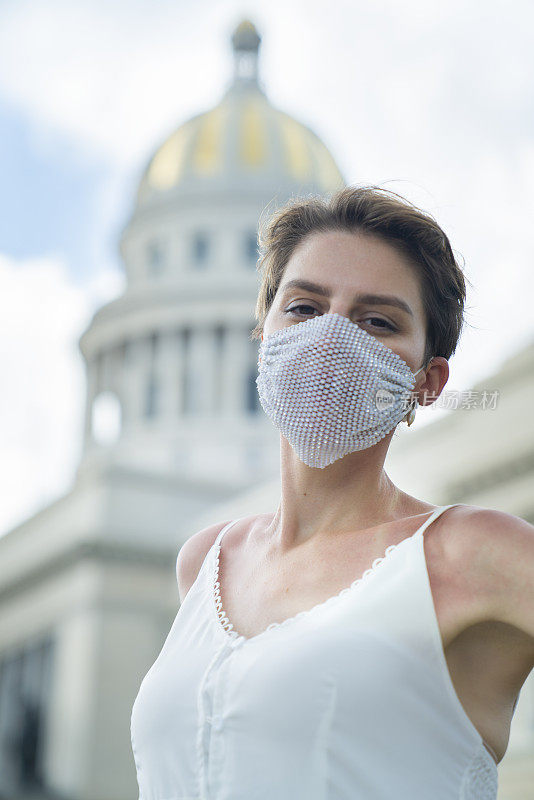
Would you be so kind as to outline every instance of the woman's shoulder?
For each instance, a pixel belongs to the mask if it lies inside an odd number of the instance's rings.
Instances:
[[[453,502],[438,519],[437,536],[451,558],[455,557],[458,563],[463,563],[465,570],[470,566],[476,568],[487,569],[502,556],[502,548],[507,544],[512,546],[515,532],[529,528],[534,534],[534,527],[521,518],[510,513],[486,507]]]
[[[534,636],[533,620],[534,614],[534,526],[524,519],[511,513],[474,505],[461,505],[451,522],[447,533],[451,542],[450,549],[453,555],[457,570],[462,570],[465,579],[484,607],[484,614],[489,619],[498,619],[528,630]],[[530,623],[525,622],[530,615]]]
[[[214,544],[221,530],[233,520],[229,519],[208,526],[192,534],[180,548],[176,562],[176,572],[180,601],[183,602],[184,598],[196,579],[199,571],[209,551]],[[255,521],[264,516],[260,514],[240,518],[240,530],[247,530]]]
[[[495,509],[480,506],[463,504],[454,504],[453,508],[448,511],[451,529],[458,547],[473,554],[481,553],[488,555],[494,550],[499,551],[506,544],[511,544],[515,536],[534,534],[534,527],[524,519],[511,513]]]
[[[181,604],[189,590],[195,581],[201,566],[206,556],[220,532],[231,520],[226,520],[208,526],[192,534],[181,546],[176,561],[176,573],[180,600]]]

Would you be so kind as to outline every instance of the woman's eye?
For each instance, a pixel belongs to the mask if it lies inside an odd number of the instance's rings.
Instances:
[[[316,309],[308,305],[298,305],[287,310],[286,313],[296,313],[299,315],[304,315],[300,313],[296,310],[301,309],[309,309],[312,311],[316,311]]]
[[[381,324],[376,327],[384,327],[384,326],[393,331],[396,330],[393,325],[392,325],[385,320],[381,318],[372,317],[362,321],[374,320],[373,321],[381,323]]]

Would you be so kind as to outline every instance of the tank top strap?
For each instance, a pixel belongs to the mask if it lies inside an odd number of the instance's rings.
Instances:
[[[213,544],[213,550],[220,545],[222,538],[228,529],[232,527],[236,523],[245,517],[240,517],[232,520],[223,527],[217,536]]]
[[[452,507],[461,504],[455,503],[444,505],[438,507],[433,511],[428,519],[419,528],[414,535],[414,538],[423,536],[424,532],[432,523],[436,519],[440,516],[443,512]]]

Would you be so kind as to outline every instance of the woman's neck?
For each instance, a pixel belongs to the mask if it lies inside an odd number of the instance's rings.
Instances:
[[[380,443],[369,449],[352,453],[323,469],[311,468],[300,461],[288,443],[281,439],[281,501],[270,526],[270,534],[277,539],[280,550],[287,551],[307,541],[313,537],[367,529],[403,516],[419,512],[409,507],[409,498],[394,485],[382,467],[389,442]]]

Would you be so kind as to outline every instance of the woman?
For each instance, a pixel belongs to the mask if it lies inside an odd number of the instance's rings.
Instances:
[[[497,789],[497,763],[504,755],[518,693],[534,664],[534,527],[511,514],[459,504],[438,507],[409,495],[390,481],[383,464],[398,421],[412,422],[417,404],[430,405],[442,392],[462,326],[466,283],[444,232],[433,219],[397,195],[377,187],[347,187],[329,199],[311,198],[289,202],[268,221],[260,239],[262,280],[256,311],[258,323],[252,337],[261,336],[257,385],[263,409],[280,431],[281,499],[276,512],[217,523],[193,535],[179,551],[177,576],[182,604],[158,658],[144,678],[132,710],[132,744],[142,800],[495,800]]]

